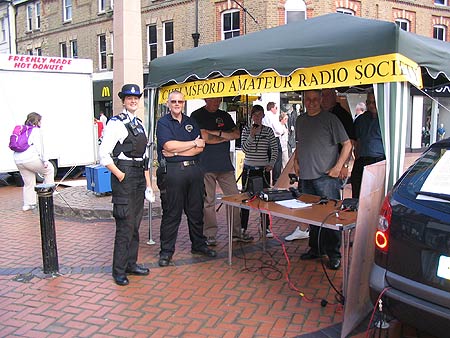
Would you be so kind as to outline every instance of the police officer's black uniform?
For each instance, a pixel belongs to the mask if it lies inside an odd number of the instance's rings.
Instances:
[[[126,175],[121,182],[115,175],[111,175],[112,200],[113,204],[113,213],[116,223],[116,230],[114,246],[112,274],[118,285],[128,285],[127,274],[142,275],[147,275],[149,270],[137,264],[139,240],[139,228],[143,214],[146,185],[145,172],[148,168],[148,161],[146,153],[148,140],[142,122],[131,113],[124,109],[122,113],[111,118],[105,129],[104,138],[99,150],[100,158],[103,165],[110,166],[112,161],[118,169]],[[127,84],[122,87],[119,97],[123,100],[128,96],[140,97],[141,95],[138,85]]]
[[[176,156],[164,158],[162,151],[164,143],[170,140],[187,141],[194,141],[200,134],[200,130],[194,120],[184,115],[180,123],[169,114],[158,120],[157,128],[158,158],[160,165],[157,170],[157,184],[160,191],[162,214],[160,236],[161,248],[159,266],[167,266],[175,251],[175,245],[183,210],[188,218],[189,234],[192,245],[192,253],[199,253],[211,257],[216,255],[215,251],[209,249],[206,245],[206,238],[203,234],[203,200],[205,191],[203,179],[204,175],[203,171],[198,164],[198,156]]]
[[[111,179],[113,210],[113,215],[116,221],[116,233],[113,258],[113,275],[117,275],[124,274],[127,268],[135,266],[137,261],[139,240],[139,226],[143,216],[143,206],[146,183],[144,174],[145,166],[147,162],[144,157],[148,141],[141,123],[126,122],[128,116],[122,113],[117,116],[118,119],[125,123],[128,131],[128,136],[121,145],[118,141],[113,151],[114,162],[119,169],[125,173],[125,178],[121,183],[113,174]],[[117,157],[121,152],[130,159],[128,160],[118,159]]]

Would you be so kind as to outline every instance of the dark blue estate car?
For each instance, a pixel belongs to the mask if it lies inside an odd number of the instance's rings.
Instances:
[[[437,337],[450,337],[450,138],[434,144],[404,173],[384,200],[380,213],[379,221],[375,240],[376,244],[375,261],[370,276],[370,294],[374,305],[380,296],[383,301],[383,309],[400,321]]]

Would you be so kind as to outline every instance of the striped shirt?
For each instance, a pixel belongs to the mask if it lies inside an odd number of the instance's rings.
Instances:
[[[243,151],[245,155],[244,165],[253,166],[266,166],[268,165],[273,167],[278,155],[278,150],[277,141],[273,131],[271,128],[263,125],[260,133],[252,137],[250,134],[250,130],[251,126],[246,126],[242,133],[241,142]]]

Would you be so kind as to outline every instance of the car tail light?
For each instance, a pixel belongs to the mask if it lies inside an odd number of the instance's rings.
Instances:
[[[376,248],[382,252],[387,253],[389,245],[389,236],[390,228],[392,213],[392,208],[390,202],[390,195],[388,194],[384,200],[380,212],[377,229],[375,236],[375,240]]]

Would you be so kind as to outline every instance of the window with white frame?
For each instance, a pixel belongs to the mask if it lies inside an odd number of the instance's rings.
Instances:
[[[346,8],[337,8],[336,11],[338,13],[350,15],[353,15],[354,17],[355,14],[353,10]]]
[[[65,42],[61,42],[63,43],[60,43],[60,56],[62,57],[66,57],[68,56],[67,51],[67,44]]]
[[[147,58],[147,62],[149,62],[154,59],[157,58],[157,28],[156,24],[152,24],[147,26],[148,44]]]
[[[408,20],[404,19],[396,19],[395,22],[402,30],[410,32],[410,22]]]
[[[174,53],[174,41],[173,22],[171,21],[169,22],[165,22],[164,25],[164,55],[169,55]]]
[[[109,62],[108,66],[109,68],[107,69],[113,70],[114,64],[113,52],[114,50],[114,33],[111,32],[109,36],[110,51],[112,52],[108,53],[107,54],[108,62]]]
[[[105,4],[106,0],[98,0],[98,12],[101,13],[105,12],[106,8],[105,9]]]
[[[38,56],[42,56],[42,49],[40,48],[35,48],[34,51],[34,55]]]
[[[232,38],[240,35],[240,11],[236,10],[231,10],[233,11],[229,11],[222,13],[222,40],[224,40]]]
[[[71,40],[70,43],[70,51],[71,55],[69,55],[73,58],[78,58],[78,51],[77,40]]]
[[[441,5],[446,6],[448,1],[446,0],[436,0],[433,2],[437,5]]]
[[[441,25],[435,25],[433,28],[433,38],[444,41],[446,41],[446,33],[447,29],[445,26]]]
[[[98,0],[98,12],[101,13],[105,13],[105,12],[110,10],[113,9],[113,0]]]
[[[72,0],[63,0],[63,19],[64,21],[68,21],[72,20]]]
[[[306,6],[304,1],[302,0],[287,0],[285,4],[285,23],[289,23],[306,20]]]
[[[26,10],[27,27],[27,31],[32,31],[33,27],[33,6],[32,4],[28,4]]]
[[[41,27],[41,4],[40,2],[36,2],[35,5],[35,15],[36,29],[40,29]]]
[[[1,17],[0,20],[0,42],[2,42],[6,41],[6,17]]]
[[[99,62],[99,68],[100,70],[104,70],[107,69],[107,58],[106,39],[106,35],[103,34],[98,36],[98,42]]]

